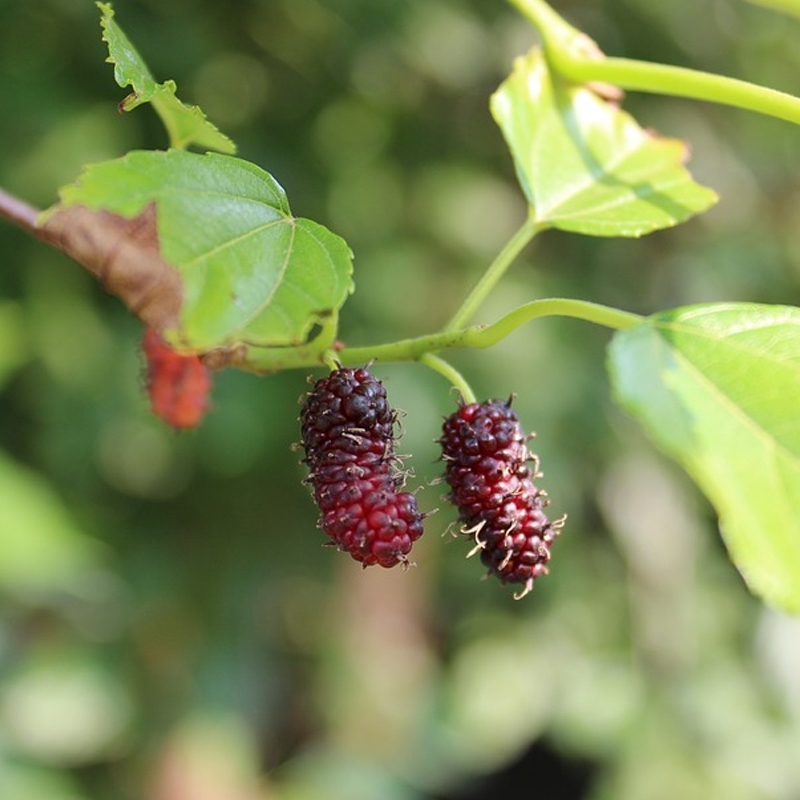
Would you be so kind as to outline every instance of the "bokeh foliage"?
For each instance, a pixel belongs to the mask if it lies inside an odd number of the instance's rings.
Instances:
[[[800,627],[753,601],[725,555],[709,508],[675,466],[660,457],[611,402],[602,364],[607,333],[573,321],[541,321],[489,351],[454,358],[482,396],[517,394],[516,407],[536,440],[554,513],[569,512],[569,523],[554,551],[553,572],[520,604],[494,582],[478,583],[480,569],[445,532],[452,517],[435,485],[419,494],[424,509],[438,508],[410,572],[366,570],[324,547],[292,441],[305,375],[291,372],[260,378],[228,370],[219,376],[213,411],[197,434],[178,437],[150,418],[142,396],[137,322],[75,265],[3,224],[0,284],[0,446],[0,794],[21,800],[196,797],[243,798],[424,798],[454,793],[521,754],[534,740],[591,768],[591,798],[794,798],[800,786]],[[318,220],[346,238],[355,253],[356,292],[342,312],[342,335],[352,344],[420,334],[439,326],[525,215],[510,159],[487,108],[488,97],[535,38],[530,26],[500,0],[411,1],[319,0],[118,0],[116,13],[160,80],[174,76],[184,99],[198,103],[239,145],[240,154],[269,170],[290,193],[294,212]],[[692,302],[726,300],[800,304],[800,252],[796,236],[800,132],[788,124],[676,100],[631,95],[625,103],[641,123],[691,142],[695,177],[721,194],[719,207],[687,225],[633,242],[546,233],[496,291],[484,311],[488,322],[526,298],[553,295],[584,297],[642,313]],[[92,2],[0,0],[0,184],[42,207],[88,163],[166,144],[158,120],[144,108],[122,118]],[[721,71],[797,93],[799,23],[733,0],[667,3],[619,0],[600,4],[562,2],[556,8],[597,39],[604,52]],[[433,441],[453,402],[442,379],[416,365],[378,365],[394,404],[405,410],[402,451],[410,453],[420,483],[439,473]]]

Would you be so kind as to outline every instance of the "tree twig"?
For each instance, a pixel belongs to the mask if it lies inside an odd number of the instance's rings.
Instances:
[[[37,220],[42,211],[0,188],[0,217],[6,219],[19,227],[40,239],[40,236],[38,231]]]

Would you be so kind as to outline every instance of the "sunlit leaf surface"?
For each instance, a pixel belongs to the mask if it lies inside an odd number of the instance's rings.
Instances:
[[[688,149],[683,141],[662,138],[641,128],[632,117],[588,87],[566,84],[551,74],[539,48],[516,60],[512,74],[491,98],[491,109],[513,155],[519,180],[536,219],[544,225],[589,235],[604,236],[638,236],[675,225],[715,204],[716,193],[696,183],[683,165]]]
[[[284,191],[271,175],[249,162],[225,155],[138,151],[119,159],[90,166],[76,183],[62,189],[61,204],[50,211],[46,225],[57,226],[60,216],[78,211],[81,224],[89,228],[82,238],[93,235],[95,223],[104,225],[104,254],[96,271],[108,283],[111,275],[114,289],[138,313],[137,304],[166,300],[164,295],[175,294],[178,320],[154,320],[182,346],[199,351],[242,343],[255,346],[285,346],[303,343],[314,325],[325,321],[337,312],[351,290],[351,252],[343,240],[319,224],[292,216]],[[109,233],[107,216],[85,219],[84,208],[118,215],[123,221],[112,219]],[[134,266],[139,276],[127,297],[126,273],[132,273]],[[139,217],[140,225],[124,228],[124,221]],[[120,230],[120,242],[115,241],[115,223]],[[136,262],[138,255],[153,266]],[[155,208],[155,229],[149,218]],[[72,218],[66,236],[76,225]],[[175,269],[180,280],[171,280]]]

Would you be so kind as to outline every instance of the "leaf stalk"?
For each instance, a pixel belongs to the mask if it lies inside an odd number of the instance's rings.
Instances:
[[[499,281],[522,250],[527,246],[536,234],[547,226],[536,221],[532,214],[529,214],[525,221],[506,244],[478,281],[460,307],[444,327],[443,332],[455,331],[467,324],[494,287]]]

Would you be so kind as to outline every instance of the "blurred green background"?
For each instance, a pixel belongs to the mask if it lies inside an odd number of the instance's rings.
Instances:
[[[0,797],[27,800],[420,800],[511,796],[511,785],[536,798],[790,800],[800,797],[800,622],[767,610],[752,598],[725,556],[712,510],[680,470],[657,454],[610,399],[603,364],[608,332],[576,321],[540,320],[490,350],[452,356],[482,397],[515,395],[523,425],[535,431],[553,515],[570,514],[548,576],[518,604],[446,533],[453,516],[435,485],[418,494],[424,510],[436,509],[409,571],[367,569],[324,546],[293,442],[306,375],[292,372],[260,378],[230,370],[218,375],[213,410],[199,431],[178,436],[150,416],[142,390],[139,323],[75,264],[2,222],[0,245]],[[354,345],[431,332],[442,325],[526,212],[500,135],[487,113],[487,98],[536,35],[503,0],[116,0],[117,18],[160,79],[176,78],[182,99],[198,103],[240,145],[240,154],[269,170],[286,188],[295,213],[318,220],[346,238],[355,252],[357,292],[343,310],[341,336]],[[717,208],[687,225],[634,242],[545,233],[495,291],[480,316],[488,322],[528,298],[566,294],[645,313],[685,303],[727,299],[800,304],[800,129],[728,109],[634,94],[625,103],[642,124],[691,141],[693,174],[723,195]],[[0,0],[0,185],[44,208],[84,164],[166,144],[159,122],[147,107],[122,118],[93,3],[83,0]],[[800,24],[738,0],[565,0],[554,6],[611,53],[723,72],[800,94]],[[402,449],[423,485],[439,473],[434,439],[454,400],[442,378],[418,365],[375,364],[394,404],[405,411]]]

